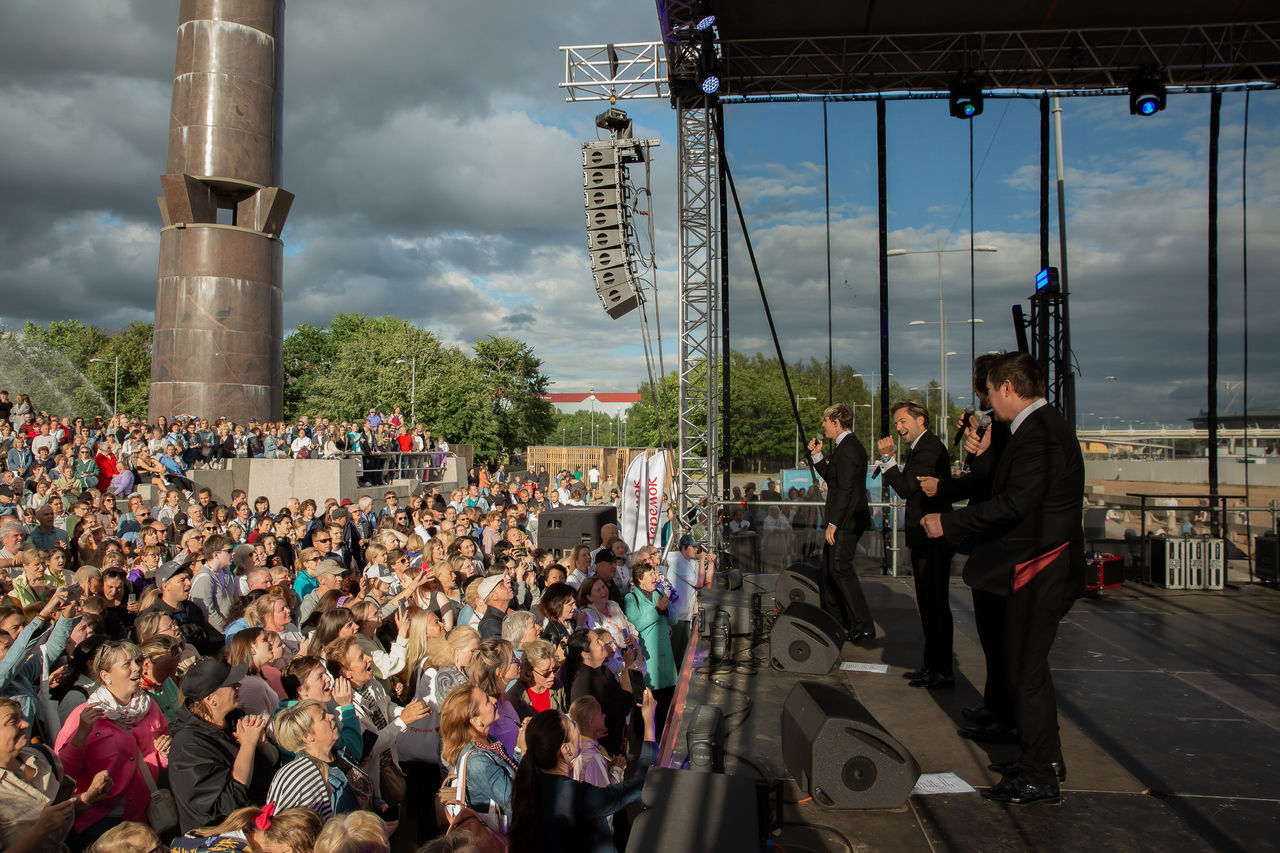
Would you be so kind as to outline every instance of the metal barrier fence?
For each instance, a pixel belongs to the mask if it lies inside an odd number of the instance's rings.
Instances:
[[[382,451],[374,454],[364,454],[345,452],[339,453],[339,458],[352,458],[357,460],[357,480],[371,486],[389,485],[394,479],[408,479],[420,482],[441,482],[449,460],[458,458],[453,452],[414,451],[408,452],[394,451]]]
[[[727,521],[712,532],[712,547],[726,550],[740,567],[749,571],[778,572],[815,549],[820,552],[825,543],[825,523],[821,511],[826,503],[819,501],[752,501],[716,500],[710,503],[728,519],[735,509],[750,509],[754,528],[748,533],[734,535],[729,532]],[[879,560],[883,573],[897,577],[900,552],[905,546],[901,536],[905,504],[894,496],[890,501],[868,501],[868,507],[872,514],[872,525],[859,539],[857,556],[869,560]],[[791,521],[791,528],[763,524],[774,506],[779,507],[779,516]]]

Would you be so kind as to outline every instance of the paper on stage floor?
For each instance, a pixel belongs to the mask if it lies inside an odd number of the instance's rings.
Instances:
[[[884,674],[888,672],[888,665],[884,664],[868,663],[852,661],[845,661],[840,664],[841,671],[848,671],[867,672]]]
[[[977,790],[966,782],[954,772],[941,772],[939,773],[927,773],[921,774],[912,792],[914,795],[973,793]]]

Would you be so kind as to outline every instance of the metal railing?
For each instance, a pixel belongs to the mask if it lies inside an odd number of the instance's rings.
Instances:
[[[743,568],[779,571],[816,548],[820,551],[824,543],[825,522],[820,511],[826,506],[824,501],[754,500],[750,502],[718,499],[708,503],[728,520],[734,510],[750,507],[752,511],[754,533],[736,537],[728,533],[728,521],[716,526],[713,547],[725,548]],[[904,545],[900,538],[904,503],[894,496],[888,501],[868,501],[868,507],[872,514],[872,526],[859,538],[859,546],[866,551],[858,556],[870,559],[880,559],[882,571],[889,576],[898,576],[899,554]],[[773,544],[758,527],[772,506],[783,508],[812,508],[816,510],[812,526],[795,527],[793,522],[790,536],[780,556],[775,548],[765,547]]]

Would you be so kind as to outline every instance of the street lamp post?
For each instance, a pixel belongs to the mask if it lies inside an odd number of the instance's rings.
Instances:
[[[866,405],[873,408],[876,397],[879,392],[879,385],[876,380],[879,375],[878,371],[871,371],[869,374],[872,378],[871,398],[871,403],[862,405]],[[872,423],[871,428],[874,434],[874,408],[869,414]],[[851,378],[860,378],[868,374],[860,373],[852,373]],[[889,372],[887,377],[893,377],[895,373]],[[872,442],[874,445],[874,435],[872,435]],[[867,452],[871,453],[871,447],[869,447]]]
[[[112,418],[118,417],[118,376],[119,356],[115,356],[112,361],[98,358],[89,359],[91,363],[114,364],[113,392],[113,401]]]
[[[800,426],[797,421],[796,427],[795,462],[794,467],[798,469],[801,449]],[[796,397],[797,411],[799,408],[799,404],[804,401],[814,401],[818,398],[812,396]]]
[[[855,428],[856,426],[856,408],[865,407],[869,409],[868,415],[869,419],[869,443],[867,449],[869,454],[873,451],[874,441],[874,434],[873,412],[872,413],[873,405],[870,403],[865,404],[857,403],[852,403],[851,407],[854,411]],[[856,434],[856,428],[853,432]]]
[[[937,261],[939,318],[936,322],[939,326],[939,340],[940,368],[939,383],[943,391],[943,403],[940,407],[939,428],[939,436],[947,435],[947,414],[945,410],[945,403],[947,383],[947,370],[945,336],[945,329],[948,323],[945,318],[943,296],[942,255],[946,253],[968,253],[971,249],[942,249],[940,239],[935,250],[917,250],[889,249],[885,255],[892,257],[913,254],[936,254]],[[998,249],[992,246],[974,246],[971,251],[995,253]],[[982,323],[980,319],[971,318],[968,320],[955,322]],[[908,325],[927,325],[926,321],[912,321]]]
[[[403,359],[396,359],[395,364],[401,364],[410,363],[411,367],[411,425],[417,426],[416,417],[416,355],[411,357],[409,362]]]

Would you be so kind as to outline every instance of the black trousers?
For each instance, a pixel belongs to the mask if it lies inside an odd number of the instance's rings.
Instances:
[[[954,551],[943,539],[927,539],[920,530],[921,541],[911,541],[910,556],[917,601],[924,639],[922,666],[945,676],[953,675],[953,621],[949,601],[950,568]]]
[[[1044,784],[1057,781],[1050,763],[1062,758],[1055,695],[1048,658],[1060,620],[1070,608],[1070,602],[1063,602],[1067,575],[1065,557],[1008,597],[1005,616],[1004,641],[1006,652],[1005,671],[1013,703],[1022,754],[1020,758],[1020,775],[1034,782]]]
[[[837,528],[834,545],[824,545],[824,608],[835,617],[852,632],[874,632],[874,621],[872,617],[853,564],[857,544],[863,531],[859,528],[845,530]]]
[[[1011,727],[1016,724],[1013,704],[1007,684],[1005,645],[1005,613],[1008,597],[974,589],[972,593],[976,626],[986,665],[986,678],[983,695],[984,705],[996,721]]]

